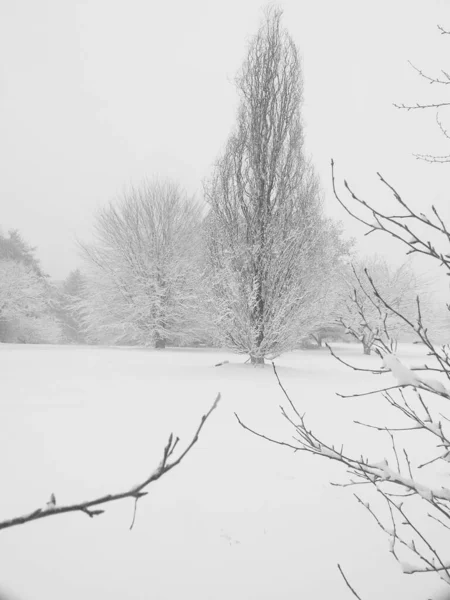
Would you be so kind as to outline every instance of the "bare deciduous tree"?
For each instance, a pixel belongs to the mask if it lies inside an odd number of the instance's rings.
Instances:
[[[222,344],[240,353],[249,354],[253,363],[263,363],[265,357],[275,356],[294,347],[307,329],[320,322],[313,304],[325,294],[324,280],[343,249],[335,225],[323,217],[319,185],[314,171],[303,150],[303,129],[300,112],[303,90],[299,53],[293,41],[281,23],[282,11],[276,8],[269,8],[260,29],[250,44],[248,54],[236,83],[241,100],[235,132],[230,136],[223,155],[217,162],[213,176],[204,188],[211,209],[208,219],[208,284],[211,294],[211,307]]]
[[[403,315],[413,318],[416,310],[416,297],[418,293],[423,292],[423,304],[428,299],[409,260],[397,268],[390,267],[384,259],[376,255],[354,262],[350,267],[346,275],[342,279],[342,286],[343,296],[335,308],[338,315],[338,322],[345,328],[346,332],[363,345],[363,353],[369,355],[376,340],[380,337],[389,337],[395,344],[401,335],[407,331],[404,321],[391,311],[387,311],[383,303],[375,293],[371,282],[375,282],[377,291],[389,302],[390,306]],[[430,303],[426,302],[427,308]]]

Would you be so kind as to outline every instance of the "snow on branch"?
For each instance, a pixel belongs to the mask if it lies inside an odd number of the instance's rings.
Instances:
[[[427,504],[427,517],[450,529],[450,489],[447,485],[431,484],[426,479],[416,476],[421,469],[440,460],[447,465],[450,459],[450,436],[441,420],[434,414],[420,393],[419,389],[443,396],[442,392],[434,389],[434,385],[421,379],[395,356],[391,354],[384,357],[383,370],[387,368],[398,382],[399,398],[392,395],[390,387],[380,391],[388,404],[406,419],[404,427],[376,426],[355,421],[356,424],[372,428],[387,434],[391,445],[392,459],[373,460],[363,455],[353,456],[345,452],[343,448],[330,444],[309,428],[305,416],[298,409],[280,380],[275,364],[272,363],[275,376],[287,402],[287,407],[280,406],[281,413],[295,432],[291,441],[280,440],[258,431],[246,424],[236,415],[238,422],[244,429],[265,440],[291,449],[295,452],[306,452],[335,461],[345,466],[350,477],[349,483],[337,484],[343,487],[364,484],[371,486],[385,500],[390,522],[379,516],[369,502],[355,496],[362,506],[369,512],[383,532],[388,535],[390,552],[399,563],[404,573],[433,572],[445,581],[450,582],[450,553],[446,557],[430,542],[429,537],[410,515],[405,503],[411,498],[419,498]],[[406,448],[399,448],[395,435],[400,432],[412,433],[422,431],[436,441],[436,457],[422,464],[414,464]],[[413,398],[406,398],[404,387],[412,387],[416,390]]]
[[[352,199],[352,205],[340,197],[336,187],[334,165],[332,160],[332,177],[334,193],[338,201],[351,216],[371,229],[390,236],[399,241],[407,247],[407,254],[418,253],[438,262],[450,274],[450,229],[435,206],[431,207],[432,217],[413,211],[396,190],[379,174],[380,179],[393,195],[403,214],[384,213],[370,205],[354,193],[346,181],[344,184]],[[423,298],[416,297],[414,313],[410,301],[407,305],[394,302],[386,291],[381,288],[370,272],[366,271],[365,276],[371,290],[377,301],[379,310],[379,321],[372,344],[387,352],[393,350],[392,337],[388,331],[392,322],[403,322],[403,327],[409,329],[428,350],[428,354],[438,362],[438,370],[450,380],[450,359],[449,348],[447,344],[439,348],[432,342],[423,314]],[[357,286],[353,302],[365,331],[374,331],[369,319],[374,320],[368,311],[366,304],[362,303],[361,279]],[[360,333],[352,323],[348,324],[344,316],[341,321],[356,339],[360,339]],[[436,244],[426,239],[423,232],[423,227],[427,228],[436,237]],[[430,307],[425,307],[426,319],[433,319]],[[422,228],[420,233],[414,226],[419,224]]]

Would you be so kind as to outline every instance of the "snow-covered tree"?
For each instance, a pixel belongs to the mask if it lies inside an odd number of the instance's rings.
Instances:
[[[70,272],[57,294],[56,305],[55,311],[61,323],[63,340],[67,343],[81,344],[85,342],[85,335],[82,320],[79,311],[79,303],[83,300],[84,294],[85,280],[79,269]]]
[[[174,183],[153,181],[132,189],[116,203],[111,203],[98,213],[95,223],[95,243],[81,247],[88,269],[82,300],[78,307],[87,331],[88,340],[112,343],[137,343],[163,348],[168,343],[183,343],[195,340],[200,328],[199,306],[198,297],[200,286],[199,255],[201,210]]]
[[[305,342],[306,347],[308,347],[308,342],[310,345],[310,340],[313,340],[317,348],[321,348],[324,341],[325,342],[339,340],[345,340],[345,330],[342,326],[338,325],[329,325],[325,324],[315,328],[310,332],[309,336]]]
[[[28,245],[24,240],[18,230],[9,230],[8,235],[6,236],[0,232],[0,260],[12,260],[21,263],[30,268],[38,275],[43,276],[39,260],[35,257],[36,248]]]
[[[347,274],[342,274],[341,297],[334,310],[338,317],[338,321],[343,325],[349,334],[362,343],[364,354],[370,354],[373,345],[378,336],[382,336],[387,329],[392,340],[398,340],[401,334],[409,331],[399,314],[413,318],[416,313],[416,298],[419,293],[425,306],[429,306],[428,296],[420,282],[418,277],[413,268],[411,261],[407,261],[397,268],[390,266],[385,259],[376,255],[356,261],[347,269]],[[388,301],[393,310],[386,310],[384,304],[375,291],[371,281],[375,284],[377,290],[384,300]]]
[[[0,314],[1,318],[13,318],[27,315],[32,313],[36,314],[45,310],[45,290],[40,279],[31,268],[13,260],[0,260]]]
[[[0,340],[10,342],[37,343],[57,343],[60,339],[60,325],[51,313],[51,307],[49,301],[49,288],[47,283],[41,275],[37,274],[34,268],[16,260],[0,260]]]
[[[63,293],[67,294],[68,296],[77,298],[82,296],[84,285],[84,280],[81,271],[77,269],[70,272],[68,276],[64,282],[62,288]]]
[[[281,25],[281,10],[269,7],[261,28],[250,44],[247,57],[236,81],[241,100],[236,127],[204,190],[211,209],[208,216],[207,253],[208,262],[207,275],[211,311],[221,343],[239,353],[249,354],[253,363],[264,362],[265,357],[276,356],[297,346],[300,338],[324,318],[316,308],[327,293],[326,282],[343,249],[336,226],[323,216],[319,184],[313,169],[303,150],[304,133],[300,113],[303,87],[298,50],[287,32]]]

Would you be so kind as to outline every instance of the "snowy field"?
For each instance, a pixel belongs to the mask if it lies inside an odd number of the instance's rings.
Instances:
[[[247,424],[270,435],[287,439],[290,433],[278,410],[283,397],[270,366],[254,368],[240,358],[221,350],[185,349],[158,351],[144,349],[7,345],[0,343],[0,440],[1,474],[0,520],[44,506],[52,492],[61,505],[124,489],[144,479],[157,465],[171,430],[187,442],[219,390],[223,399],[208,421],[198,444],[181,465],[150,487],[150,494],[140,501],[133,531],[129,530],[134,508],[131,499],[106,506],[108,512],[92,520],[81,514],[60,515],[0,532],[0,589],[9,591],[16,600],[191,600],[343,600],[352,598],[337,570],[338,561],[363,600],[422,600],[432,597],[437,584],[432,578],[404,575],[388,551],[388,541],[353,496],[353,489],[333,487],[328,481],[346,481],[345,470],[338,464],[267,443],[243,430],[234,417],[235,410]],[[351,423],[355,419],[384,424],[389,412],[380,395],[342,400],[334,392],[349,393],[372,389],[394,382],[390,374],[381,376],[352,372],[330,356],[327,350],[295,352],[278,359],[279,373],[292,398],[318,434],[351,450],[365,450],[372,458],[382,460],[390,447],[383,437]],[[380,367],[379,358],[362,356],[357,346],[338,346],[340,354],[361,365]],[[404,346],[398,354],[411,364],[421,359],[419,346]],[[213,366],[222,359],[231,361],[218,369]]]

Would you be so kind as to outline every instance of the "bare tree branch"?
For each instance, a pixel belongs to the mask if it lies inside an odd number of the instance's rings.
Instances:
[[[395,386],[391,386],[384,388],[373,390],[366,392],[351,394],[346,394],[348,395],[337,393],[336,391],[336,395],[342,398],[362,397],[375,394],[389,391],[393,389],[398,389],[405,386],[399,385],[393,385]]]
[[[391,443],[395,468],[390,465],[387,458],[380,462],[374,462],[363,456],[353,457],[325,442],[307,427],[304,416],[299,413],[277,375],[276,366],[272,365],[279,385],[293,412],[293,418],[280,406],[281,414],[293,427],[293,439],[295,443],[276,440],[247,426],[236,416],[238,421],[243,428],[262,439],[298,451],[305,451],[343,464],[351,476],[350,482],[336,485],[372,485],[387,503],[391,521],[387,526],[370,505],[357,496],[358,501],[367,509],[379,526],[390,538],[390,550],[394,557],[400,564],[404,573],[433,572],[450,583],[450,561],[443,558],[425,534],[406,513],[402,504],[406,499],[419,496],[430,506],[430,513],[435,519],[450,522],[450,490],[446,487],[432,487],[414,479],[410,457],[405,448],[401,454],[393,434],[405,431],[411,432],[417,429],[425,430],[439,440],[439,445],[444,447],[445,452],[428,462],[429,464],[441,459],[446,461],[450,453],[450,440],[444,431],[440,422],[435,421],[426,403],[417,390],[416,395],[419,405],[423,409],[425,416],[420,416],[419,412],[404,395],[402,386],[398,386],[401,396],[401,401],[395,399],[389,391],[381,391],[389,404],[414,424],[402,427],[380,427],[358,422],[355,423],[388,433]],[[403,558],[403,552],[411,552],[419,562],[412,565]],[[405,537],[404,531],[410,532],[411,538]]]
[[[423,160],[427,162],[434,163],[445,163],[450,162],[450,155],[446,155],[438,156],[427,154],[414,154],[414,156],[418,159]]]
[[[78,503],[61,506],[56,505],[56,501],[47,503],[47,507],[37,509],[30,513],[0,522],[0,529],[5,529],[40,519],[71,512],[82,512],[92,518],[106,512],[96,507],[127,498],[131,498],[135,500],[133,518],[130,530],[134,525],[136,514],[137,502],[144,496],[148,494],[147,487],[167,473],[180,463],[196,443],[206,421],[217,406],[221,397],[219,393],[210,409],[203,416],[192,439],[184,450],[175,459],[174,452],[180,440],[171,434],[164,449],[162,459],[156,470],[142,482],[123,492],[104,495],[94,499]]]
[[[351,364],[344,360],[336,354],[328,343],[325,343],[326,346],[330,352],[333,357],[340,362],[353,370],[363,372],[369,372],[373,374],[380,374],[389,373],[389,369],[369,369],[365,368],[357,367]]]
[[[444,137],[450,139],[439,118],[439,109],[450,106],[450,102],[443,101],[441,102],[429,103],[403,104],[393,104],[396,108],[408,111],[415,110],[427,110],[431,109],[436,111],[436,120],[439,128]],[[414,65],[411,61],[408,61],[411,67],[417,72],[419,76],[431,85],[435,84],[438,86],[446,86],[450,84],[450,73],[446,70],[440,68],[440,75],[430,75]],[[450,162],[450,155],[435,155],[431,154],[415,153],[414,155],[417,159],[432,163],[443,163]],[[441,34],[447,35],[450,33],[439,24],[437,27]]]
[[[343,578],[347,586],[355,597],[359,600],[361,600],[361,598],[350,584],[343,571],[339,563],[338,565],[337,565],[341,575]]]
[[[444,71],[442,71],[443,75],[444,75],[445,79],[441,79],[438,77],[429,76],[429,75],[425,73],[420,69],[415,66],[411,61],[407,61],[413,69],[423,78],[427,80],[430,84],[436,83],[446,85],[450,84],[450,79],[448,74]]]
[[[397,108],[407,110],[407,111],[421,109],[438,109],[443,107],[450,106],[450,102],[440,102],[442,103],[437,103],[423,104],[417,103],[414,105],[396,104],[392,104]]]

